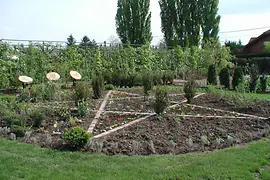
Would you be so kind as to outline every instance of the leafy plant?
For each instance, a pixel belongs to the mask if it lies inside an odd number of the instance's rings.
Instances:
[[[185,95],[184,95],[187,100],[188,103],[191,103],[191,101],[196,94],[196,86],[197,86],[195,81],[193,80],[189,80],[185,83],[184,87],[184,91]]]
[[[217,85],[217,73],[216,66],[213,64],[214,65],[210,65],[208,69],[208,77],[207,75],[208,79],[207,77],[208,84],[215,85]]]
[[[65,106],[61,106],[61,108],[57,111],[59,112],[57,112],[59,116],[60,116],[63,121],[65,121],[70,118],[71,114],[70,109],[69,111],[69,107],[64,105]]]
[[[68,130],[66,129],[64,133],[64,138],[65,142],[69,144],[72,148],[78,149],[83,147],[83,146],[87,144],[88,140],[90,139],[92,135],[84,130],[83,128],[77,127],[73,127],[72,129]]]
[[[260,77],[260,85],[262,92],[266,92],[267,86],[267,76],[263,75]]]
[[[11,132],[13,132],[16,136],[17,137],[24,137],[26,130],[26,128],[21,126],[14,125],[11,130]]]
[[[84,117],[87,113],[87,109],[88,111],[87,106],[87,102],[86,104],[83,100],[83,102],[78,103],[78,108],[77,106],[78,110],[78,114],[80,117]]]
[[[153,87],[153,80],[152,76],[150,72],[145,71],[142,76],[142,80],[144,91],[144,95],[147,96],[149,95],[149,91],[151,91]]]
[[[111,84],[106,84],[104,87],[105,90],[113,90],[114,88],[115,87]]]
[[[159,88],[156,90],[155,101],[153,104],[154,109],[157,114],[159,115],[163,114],[166,109],[167,108],[169,104],[168,95],[167,89],[165,87],[163,88]]]
[[[230,68],[226,67],[222,69],[219,75],[220,80],[220,84],[226,88],[226,89],[230,89],[230,74],[229,69]]]
[[[92,85],[93,93],[94,93],[93,95],[94,99],[99,99],[101,97],[103,90],[104,83],[103,82],[103,77],[100,75],[94,75],[92,79]]]
[[[234,71],[234,73],[232,83],[233,89],[236,89],[237,86],[244,81],[243,72],[242,68],[240,67],[236,67]]]
[[[31,111],[29,115],[31,122],[34,128],[35,127],[41,127],[43,122],[44,122],[45,118],[44,111],[40,109],[36,109],[32,111]]]
[[[76,106],[81,102],[86,101],[90,96],[90,89],[88,87],[87,83],[83,82],[77,82],[75,87],[74,92],[73,94]]]
[[[257,66],[253,65],[250,67],[250,79],[251,77],[250,81],[250,85],[249,89],[250,87],[250,92],[255,92],[257,87],[257,83],[259,78],[259,71]]]

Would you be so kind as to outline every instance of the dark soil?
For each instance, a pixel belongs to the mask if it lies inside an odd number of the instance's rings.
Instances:
[[[100,118],[98,123],[95,127],[93,134],[95,135],[100,134],[107,131],[123,125],[128,123],[132,121],[140,118],[146,115],[127,114],[108,113],[104,113]]]
[[[131,155],[138,154],[142,155],[157,154],[178,154],[190,152],[205,151],[223,148],[231,146],[231,143],[236,144],[249,142],[253,140],[256,140],[269,135],[270,131],[270,120],[252,120],[248,119],[244,120],[232,119],[215,119],[193,118],[187,118],[176,121],[174,116],[165,116],[162,121],[154,117],[123,130],[121,130],[98,141],[103,142],[103,147],[102,152],[110,155],[117,154]],[[202,144],[201,136],[206,136],[210,143],[207,146]],[[219,144],[215,142],[217,138],[221,138],[225,141]],[[227,139],[228,135],[234,138],[232,143]],[[193,140],[193,145],[187,141]]]
[[[270,103],[266,101],[265,102],[261,101],[256,102],[254,101],[249,104],[245,107],[238,107],[235,105],[230,103],[227,99],[223,98],[219,99],[215,98],[213,95],[209,94],[205,94],[205,95],[199,97],[193,100],[192,103],[193,104],[202,106],[215,108],[229,111],[233,111],[241,113],[254,115],[262,117],[270,117]]]

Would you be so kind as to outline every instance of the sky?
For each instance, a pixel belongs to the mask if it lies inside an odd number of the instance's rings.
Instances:
[[[108,41],[109,37],[113,36],[117,37],[115,25],[115,16],[117,8],[117,0],[30,0],[0,0],[0,39],[13,39],[65,41],[71,33],[79,42],[85,34],[91,39],[94,39],[98,42]],[[237,41],[241,38],[242,44],[246,44],[250,38],[258,36],[270,28],[270,11],[269,0],[219,0],[219,15],[221,15],[220,30],[220,41],[230,40]],[[162,39],[160,14],[160,10],[158,0],[150,0],[151,5],[150,10],[152,13],[151,26],[153,37],[152,45],[156,45]],[[255,30],[235,33],[225,33],[228,31],[241,30],[246,29],[259,28],[262,27],[268,27]]]

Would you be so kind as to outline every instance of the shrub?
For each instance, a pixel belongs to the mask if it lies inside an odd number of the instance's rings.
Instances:
[[[15,134],[17,138],[18,137],[24,137],[26,130],[24,127],[20,126],[14,125],[11,130],[11,132]]]
[[[22,124],[20,122],[20,115],[17,114],[11,111],[6,110],[4,113],[2,120],[2,126],[5,127],[12,127],[14,125],[18,125]]]
[[[162,78],[163,84],[168,85],[168,84],[172,84],[173,82],[174,77],[174,73],[171,71],[165,71],[163,74]]]
[[[80,102],[78,105],[78,114],[80,117],[84,117],[87,113],[87,104],[84,102]]]
[[[196,94],[196,82],[193,80],[189,80],[185,83],[184,88],[185,98],[186,98],[188,103],[191,103],[191,101]]]
[[[46,82],[48,83],[42,84],[42,99],[45,100],[52,100],[56,98],[56,94],[60,89],[59,85],[56,83],[50,81]]]
[[[157,71],[153,72],[153,84],[156,85],[160,85],[162,83],[163,75],[161,71]]]
[[[129,73],[127,79],[126,78],[127,84],[127,86],[130,88],[134,86],[135,86],[136,82],[136,78],[137,74],[133,72],[131,73]]]
[[[98,76],[94,75],[92,79],[92,85],[94,96],[92,96],[96,99],[99,99],[101,97],[103,89],[103,84],[104,86],[103,81],[103,77],[99,75]]]
[[[214,65],[210,65],[208,69],[208,79],[207,77],[208,84],[215,85],[217,85],[217,75],[216,66]]]
[[[77,127],[75,127],[69,130],[65,130],[64,135],[64,140],[73,148],[78,149],[83,147],[88,141],[91,137],[91,134],[86,132],[83,128]]]
[[[65,121],[70,118],[71,114],[71,113],[68,106],[61,106],[60,110],[59,108],[57,114],[60,116],[61,120]]]
[[[236,88],[239,84],[243,82],[244,78],[243,75],[243,71],[241,67],[236,67],[234,71],[234,74],[232,82],[233,89],[237,89]]]
[[[106,84],[104,87],[105,90],[113,90],[114,88],[113,84]]]
[[[220,80],[220,84],[225,87],[225,88],[230,89],[230,74],[229,69],[230,68],[226,67],[222,69],[219,75]]]
[[[31,111],[29,115],[31,122],[33,126],[34,127],[38,127],[42,126],[43,121],[44,123],[45,117],[44,113],[43,111],[39,109],[34,109],[36,110]]]
[[[89,98],[90,94],[90,89],[88,87],[87,83],[83,82],[77,82],[74,90],[73,97],[74,95],[75,104],[77,107],[78,103],[79,103],[83,101],[85,101]]]
[[[267,76],[264,75],[260,77],[260,84],[261,90],[262,92],[266,92],[267,86]]]
[[[166,88],[159,88],[156,90],[155,101],[153,104],[154,109],[157,114],[159,115],[163,114],[163,113],[166,109],[168,106],[169,102],[168,97],[168,93]]]
[[[149,91],[151,91],[153,87],[153,81],[151,73],[147,72],[144,72],[142,76],[142,80],[144,91],[144,95],[147,96],[149,95]]]
[[[255,92],[257,87],[259,76],[259,72],[258,67],[257,67],[254,65],[253,64],[250,68],[250,79],[251,77],[250,82],[250,88],[249,86],[250,92]]]

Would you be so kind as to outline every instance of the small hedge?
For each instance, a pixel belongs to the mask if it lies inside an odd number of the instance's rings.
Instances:
[[[77,127],[73,127],[72,129],[68,130],[66,129],[64,133],[64,138],[65,142],[69,144],[70,146],[71,147],[77,149],[83,148],[90,139],[92,135],[84,130],[83,128]]]

